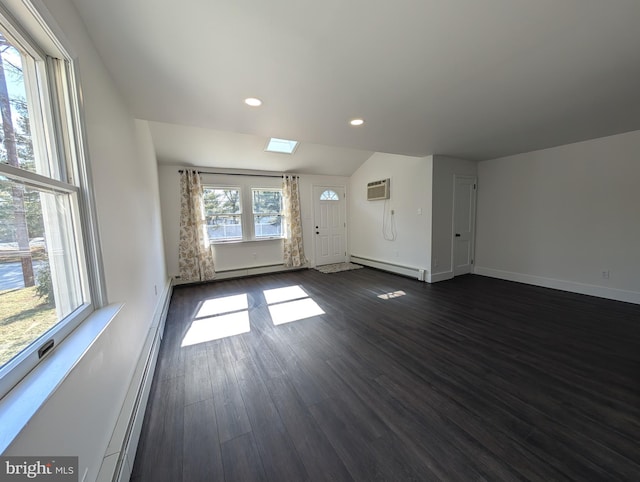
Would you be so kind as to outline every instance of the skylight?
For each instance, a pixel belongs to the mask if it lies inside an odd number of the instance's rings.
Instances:
[[[292,154],[295,150],[298,144],[298,141],[275,138],[270,138],[265,151],[279,153]]]

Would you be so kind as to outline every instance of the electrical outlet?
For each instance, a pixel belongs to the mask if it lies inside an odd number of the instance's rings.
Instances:
[[[605,279],[610,279],[610,271],[608,270],[603,270],[602,273],[602,278]]]
[[[395,214],[395,210],[393,209],[392,208],[390,212],[392,216],[393,215]]]

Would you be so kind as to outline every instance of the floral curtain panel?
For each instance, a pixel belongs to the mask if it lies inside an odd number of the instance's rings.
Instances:
[[[197,171],[184,169],[180,174],[181,198],[180,235],[179,244],[179,270],[182,281],[188,282],[212,280],[215,276],[213,249],[209,242],[209,238],[206,229],[206,223],[204,211],[203,193],[200,175]]]
[[[298,267],[303,266],[306,262],[303,246],[299,191],[299,180],[297,176],[283,176],[283,183],[284,219],[285,232],[284,249],[284,263],[285,267]]]

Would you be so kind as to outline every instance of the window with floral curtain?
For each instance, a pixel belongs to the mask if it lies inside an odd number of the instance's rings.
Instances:
[[[299,180],[298,176],[283,176],[283,206],[285,230],[284,237],[284,263],[285,267],[298,267],[303,266],[306,262],[303,246],[301,213],[300,210],[299,185]]]
[[[185,170],[180,173],[181,201],[180,233],[179,244],[179,268],[181,280],[187,282],[212,280],[215,276],[213,252],[206,229],[206,223],[204,210],[203,191],[200,175],[196,170]]]

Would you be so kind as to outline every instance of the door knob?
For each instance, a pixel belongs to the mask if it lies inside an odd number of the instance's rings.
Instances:
[[[455,236],[456,237],[461,237],[461,234],[460,233],[456,233]]]
[[[319,231],[316,231],[316,234],[319,234]]]

